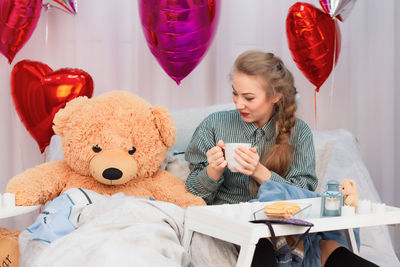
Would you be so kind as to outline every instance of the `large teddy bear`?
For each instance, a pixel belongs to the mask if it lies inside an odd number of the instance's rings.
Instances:
[[[111,195],[118,192],[122,192],[130,196],[151,197],[155,199],[174,203],[182,207],[193,205],[205,205],[203,199],[192,194],[186,189],[184,183],[172,174],[159,168],[166,157],[167,150],[174,144],[176,139],[174,122],[167,109],[157,106],[152,106],[147,102],[139,97],[128,92],[116,91],[111,91],[95,98],[79,97],[71,101],[55,115],[53,128],[56,134],[61,135],[64,160],[42,164],[28,170],[12,178],[7,185],[7,192],[14,193],[16,205],[32,205],[43,204],[55,198],[70,188],[84,188],[103,194]]]

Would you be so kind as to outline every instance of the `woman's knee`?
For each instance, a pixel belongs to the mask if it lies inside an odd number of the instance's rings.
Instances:
[[[332,240],[321,240],[320,239],[319,244],[321,251],[321,265],[324,266],[326,262],[326,261],[333,251],[335,251],[338,247],[342,246],[337,242]]]

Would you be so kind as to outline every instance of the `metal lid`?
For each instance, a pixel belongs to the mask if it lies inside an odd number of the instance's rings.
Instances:
[[[335,180],[329,180],[328,183],[328,185],[339,185],[339,182]]]

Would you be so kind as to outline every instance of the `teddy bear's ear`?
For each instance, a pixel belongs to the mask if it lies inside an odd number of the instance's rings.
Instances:
[[[61,109],[56,113],[54,118],[53,121],[53,128],[54,132],[58,135],[63,136],[63,132],[67,125],[68,125],[68,121],[70,121],[75,112],[74,111],[81,108],[81,107],[87,103],[88,99],[88,97],[84,96],[80,96],[68,102],[65,107]]]
[[[350,184],[352,188],[356,188],[356,182],[354,180],[350,180],[349,178],[349,184]]]
[[[176,139],[176,129],[175,124],[168,110],[167,109],[160,106],[152,106],[151,109],[154,118],[154,122],[160,134],[161,138],[163,142],[168,148],[172,147],[175,143]]]

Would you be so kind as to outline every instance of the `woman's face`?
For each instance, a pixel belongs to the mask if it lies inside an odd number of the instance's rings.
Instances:
[[[265,90],[263,87],[263,78],[259,76],[252,76],[239,72],[235,72],[233,76],[233,81],[232,85],[233,93],[233,101],[236,105],[236,109],[240,112],[242,120],[246,122],[255,124],[256,126],[260,128],[266,124],[272,116],[274,104],[281,98],[281,94],[268,98]]]

